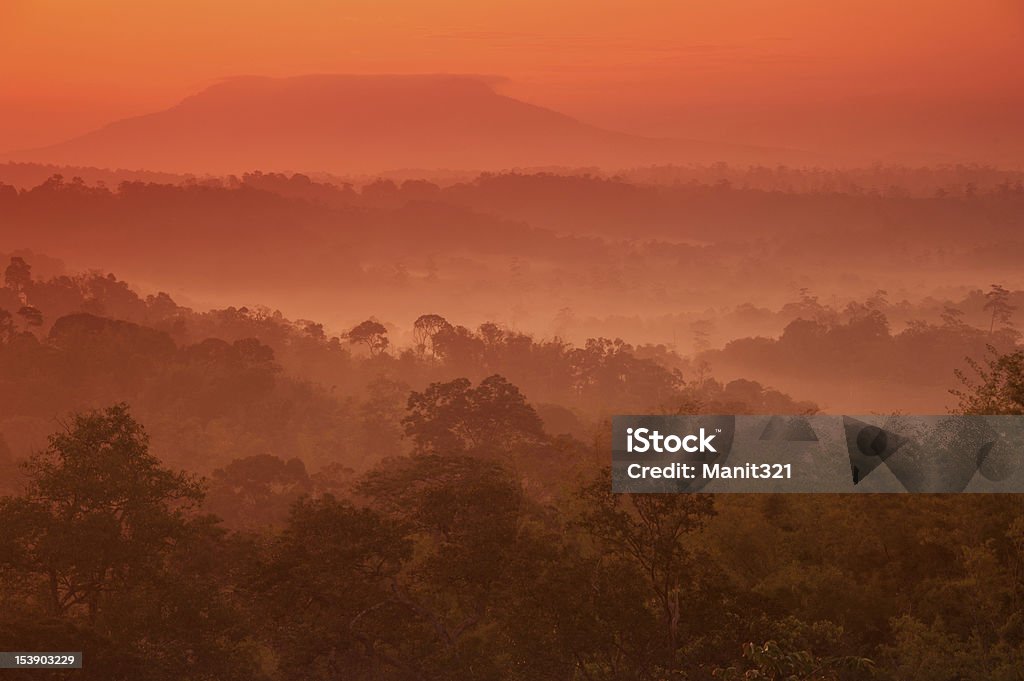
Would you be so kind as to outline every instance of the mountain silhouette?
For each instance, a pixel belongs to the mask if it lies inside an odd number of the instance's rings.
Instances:
[[[781,162],[786,152],[694,141],[654,139],[599,129],[558,112],[501,95],[480,77],[450,75],[310,75],[289,78],[241,77],[224,80],[163,111],[116,121],[88,134],[52,146],[8,154],[10,160],[184,172],[232,173],[255,169],[286,171],[371,172],[403,168],[452,168],[486,170],[548,165],[620,167],[644,164],[726,161],[733,162]]]

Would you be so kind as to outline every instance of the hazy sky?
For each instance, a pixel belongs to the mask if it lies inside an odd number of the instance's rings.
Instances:
[[[309,73],[478,73],[504,76],[501,91],[606,126],[639,133],[846,150],[864,144],[867,136],[885,148],[927,147],[942,139],[953,145],[1001,148],[1016,141],[1024,111],[1024,0],[517,0],[508,3],[477,0],[305,0],[0,0],[0,150],[52,143],[117,118],[163,108],[222,77],[241,74],[290,75]]]

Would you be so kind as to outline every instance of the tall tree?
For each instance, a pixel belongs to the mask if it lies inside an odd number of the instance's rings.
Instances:
[[[415,347],[417,352],[422,355],[429,349],[432,356],[437,357],[437,349],[435,346],[434,340],[437,334],[444,329],[451,327],[451,324],[442,316],[435,314],[425,314],[418,317],[415,321],[413,327],[413,335]]]
[[[665,654],[663,664],[670,668],[675,667],[680,641],[680,624],[685,603],[695,599],[686,587],[694,574],[693,552],[688,540],[715,513],[713,496],[698,494],[615,494],[611,492],[610,472],[605,468],[597,479],[579,493],[585,504],[579,521],[584,530],[598,541],[608,553],[639,567],[657,604],[664,638]]]
[[[359,324],[349,331],[348,336],[350,344],[361,344],[366,346],[372,358],[381,354],[387,349],[389,342],[386,329],[381,323],[371,319],[363,322]]]
[[[45,577],[49,609],[55,616],[83,606],[94,619],[102,605],[104,595],[150,569],[155,556],[183,530],[185,509],[201,500],[201,486],[187,475],[166,470],[148,450],[148,440],[142,427],[130,416],[127,405],[121,404],[99,411],[76,415],[63,431],[50,436],[48,449],[30,458],[26,465],[30,485],[25,496],[4,500],[0,506],[7,560],[23,570]]]
[[[516,386],[498,374],[484,379],[474,388],[468,379],[462,378],[447,382],[431,384],[425,391],[411,393],[408,403],[408,416],[403,420],[406,435],[413,440],[415,451],[420,454],[511,453],[522,446],[541,444],[545,439],[542,422],[535,411]]]
[[[990,311],[991,315],[990,328],[990,335],[995,332],[997,322],[1000,326],[1000,328],[1012,326],[1012,314],[1017,308],[1009,302],[1011,292],[999,284],[992,284],[989,291],[985,294],[986,302],[983,309]]]
[[[25,494],[0,500],[0,573],[11,575],[30,622],[54,621],[65,625],[58,649],[85,650],[93,679],[237,679],[253,673],[237,624],[237,616],[223,583],[222,533],[210,520],[192,512],[203,496],[200,486],[191,476],[165,469],[149,450],[146,434],[123,403],[105,409],[74,416],[65,428],[51,436],[46,450],[30,458],[26,465],[28,484]],[[21,627],[27,634],[42,633]]]

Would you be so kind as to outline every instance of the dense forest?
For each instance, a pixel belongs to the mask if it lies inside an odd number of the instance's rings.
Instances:
[[[342,332],[372,317],[384,324],[394,347],[415,347],[414,323],[423,314],[437,314],[476,333],[482,323],[493,323],[514,337],[534,336],[534,344],[560,339],[581,350],[591,338],[625,339],[634,347],[669,347],[689,362],[709,362],[720,381],[752,380],[829,409],[942,411],[948,408],[948,377],[991,344],[1004,353],[1016,342],[1012,329],[992,314],[991,295],[1005,288],[1007,307],[1021,307],[1024,193],[1015,174],[962,166],[943,170],[874,169],[842,174],[808,170],[745,171],[772,181],[642,182],[643,177],[525,173],[484,174],[456,182],[380,179],[357,186],[327,178],[254,172],[237,177],[180,180],[126,173],[122,182],[106,185],[55,175],[31,188],[0,187],[0,222],[6,242],[29,252],[39,280],[103,267],[148,292],[164,292],[191,309],[287,310],[290,318]],[[871,365],[871,378],[851,392],[836,380]],[[817,348],[795,370],[792,361],[809,342]],[[860,189],[864,179],[895,184],[887,189]],[[534,400],[552,401],[542,390],[522,384]],[[805,190],[784,189],[800,177],[810,184]],[[219,332],[174,341],[195,343]]]
[[[835,366],[836,380],[893,371],[901,382],[916,380],[904,357],[927,355],[927,368],[950,362],[936,380],[960,412],[1024,414],[1023,359],[1012,319],[1018,294],[997,286],[941,308],[940,319],[891,332],[884,295],[836,308],[806,292],[776,313],[784,330],[776,336],[740,339],[683,356],[670,346],[594,337],[576,345],[559,337],[539,338],[490,321],[468,329],[426,308],[406,330],[370,317],[342,331],[265,308],[230,307],[198,312],[161,293],[146,295],[111,274],[66,272],[58,260],[23,252],[8,257],[0,294],[0,470],[0,649],[85,650],[85,669],[73,672],[24,672],[24,678],[143,679],[807,679],[1012,680],[1024,669],[1024,510],[1017,495],[901,496],[613,495],[608,480],[608,417],[615,413],[814,413],[822,407],[749,379],[717,380],[717,367],[751,360],[792,375],[804,367]]]
[[[666,346],[635,346],[618,339],[592,338],[579,347],[558,338],[540,339],[487,322],[472,330],[434,314],[421,314],[409,331],[410,345],[391,344],[387,326],[371,318],[340,334],[329,334],[322,324],[306,320],[293,321],[268,308],[228,308],[199,312],[177,305],[166,293],[141,297],[115,276],[92,273],[37,280],[25,258],[14,256],[7,267],[5,286],[0,289],[0,381],[0,426],[17,452],[43,446],[54,415],[129,400],[169,462],[206,473],[231,461],[239,450],[285,451],[316,467],[339,460],[360,471],[382,457],[407,453],[400,423],[410,392],[463,379],[476,386],[494,375],[528,397],[552,436],[568,435],[587,441],[613,413],[697,408],[746,413],[804,413],[816,407],[751,380],[719,381]]]

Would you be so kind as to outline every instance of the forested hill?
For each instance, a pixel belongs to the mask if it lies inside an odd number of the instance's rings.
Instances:
[[[598,338],[577,347],[556,339],[541,340],[488,323],[471,330],[432,313],[422,314],[410,330],[411,344],[392,343],[390,328],[371,318],[341,333],[265,309],[189,310],[163,294],[141,297],[111,274],[37,276],[24,257],[15,255],[6,266],[0,302],[0,521],[0,649],[84,650],[83,680],[326,681],[345,675],[389,680],[690,679],[786,678],[841,680],[1013,679],[1024,662],[1016,605],[1024,594],[1024,540],[1019,501],[1010,495],[848,497],[707,495],[612,495],[607,477],[607,415],[616,412],[806,413],[816,408],[746,379],[722,384],[669,349]],[[1024,409],[1002,377],[1019,376],[1019,351],[987,367],[990,382],[965,397],[964,406],[988,412]]]
[[[6,268],[5,286],[0,287],[0,429],[15,459],[42,445],[56,418],[78,410],[127,400],[149,427],[155,452],[174,465],[206,473],[237,458],[265,453],[300,458],[311,470],[338,463],[360,470],[385,457],[405,452],[400,425],[410,391],[465,377],[474,383],[498,374],[524,394],[540,413],[549,436],[568,434],[587,442],[602,419],[613,413],[662,409],[697,404],[733,411],[770,412],[806,411],[814,407],[750,381],[716,382],[709,376],[683,375],[688,363],[666,347],[635,346],[621,340],[596,338],[579,347],[557,339],[539,339],[487,323],[472,331],[428,310],[408,333],[414,343],[391,345],[388,328],[373,319],[344,332],[328,332],[317,321],[288,319],[271,309],[230,308],[200,312],[177,305],[166,293],[140,297],[123,280],[97,273],[36,278],[24,258],[15,255]]]

